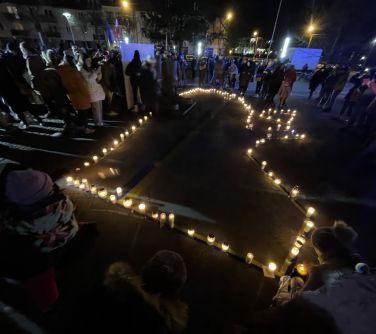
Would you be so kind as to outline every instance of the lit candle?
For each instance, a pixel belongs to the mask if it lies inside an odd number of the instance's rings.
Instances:
[[[281,128],[281,124],[278,124],[277,127],[277,131],[280,131]]]
[[[309,217],[310,217],[315,214],[315,209],[313,207],[309,207],[306,212],[306,216]]]
[[[268,132],[270,133],[267,133],[267,139],[270,140],[272,139],[272,133]]]
[[[86,187],[84,183],[81,183],[79,186],[80,189],[82,190],[86,188]]]
[[[189,229],[188,228],[187,233],[190,237],[193,237],[195,233],[195,230],[193,229]]]
[[[268,174],[268,176],[272,178],[274,175],[274,174],[271,170]]]
[[[304,237],[300,236],[298,236],[296,240],[294,245],[296,246],[294,247],[300,248],[304,245],[306,241]]]
[[[223,242],[221,246],[222,251],[227,252],[229,249],[229,244],[225,242]]]
[[[173,213],[170,213],[168,217],[169,221],[169,224],[171,228],[174,228],[174,224],[175,216]]]
[[[144,120],[147,121],[148,119],[148,117],[146,116],[144,116]]]
[[[145,211],[146,207],[145,203],[140,203],[138,207],[139,210],[141,211]]]
[[[140,119],[138,121],[141,126],[143,122],[143,121],[140,117]]]
[[[267,131],[270,132],[272,131],[272,127],[268,127]]]
[[[84,162],[84,166],[87,167],[91,166],[90,165],[90,163],[88,162]]]
[[[125,131],[125,136],[128,137],[129,137],[130,134],[129,131]]]
[[[136,130],[136,126],[133,125],[131,128],[134,133]]]
[[[127,208],[130,208],[131,207],[133,203],[132,199],[128,198],[129,199],[125,199],[123,202],[123,206]]]
[[[267,164],[267,161],[262,161],[261,168],[263,170],[264,170]]]
[[[299,190],[298,186],[294,186],[296,187],[292,188],[290,195],[293,199],[294,198],[299,194]]]
[[[207,242],[209,245],[213,245],[215,242],[215,238],[214,234],[209,234],[207,237]]]
[[[299,253],[299,248],[295,247],[293,247],[290,252],[293,257],[296,257]]]
[[[116,190],[117,195],[120,196],[122,195],[122,188],[121,187],[117,187]]]
[[[99,162],[98,161],[98,156],[94,155],[93,158],[92,158],[95,163]]]
[[[74,186],[79,187],[80,185],[80,181],[81,180],[77,179],[75,180],[74,181]]]
[[[108,151],[106,148],[103,148],[102,151],[104,155],[106,155]]]
[[[115,149],[112,147],[110,147],[110,151],[113,151]]]
[[[255,146],[258,147],[260,143],[260,141],[258,140],[256,140]]]
[[[274,180],[274,181],[276,185],[280,185],[282,181],[280,181],[282,180],[278,178]]]
[[[277,269],[277,265],[273,262],[270,262],[268,265],[268,269],[273,272]]]
[[[158,212],[154,212],[152,213],[152,217],[154,220],[158,220],[159,216]]]
[[[285,139],[287,140],[289,137],[288,135],[285,135],[284,138]]]
[[[68,183],[72,183],[73,181],[73,177],[72,176],[68,176],[67,178],[66,176],[66,182]]]
[[[251,156],[253,151],[250,147],[247,151],[247,153],[250,157]]]
[[[254,254],[249,252],[250,253],[247,253],[245,260],[247,264],[251,264],[254,258]]]
[[[309,232],[315,227],[315,225],[312,221],[308,220],[307,220],[303,223],[305,223],[304,230],[304,232],[308,233]]]
[[[93,184],[90,189],[90,191],[92,194],[96,194],[97,190],[97,189]]]
[[[120,135],[121,141],[124,141],[125,136],[124,135],[122,132]]]
[[[264,138],[263,137],[260,141],[261,144],[265,144],[265,142],[266,142]]]
[[[161,213],[160,216],[160,220],[163,224],[166,220],[167,218],[167,216],[165,213]]]
[[[306,135],[305,134],[301,134],[300,136],[300,140],[301,138],[302,140],[306,138]]]
[[[87,182],[89,181],[85,178],[81,180],[83,181],[82,182],[85,184],[89,183]]]
[[[103,199],[106,198],[107,194],[107,190],[104,188],[102,188],[98,190],[98,196]]]
[[[114,203],[116,202],[116,196],[112,194],[113,195],[109,195],[111,196],[109,197],[111,202]]]
[[[116,140],[114,140],[113,143],[116,148],[119,144],[120,143]]]

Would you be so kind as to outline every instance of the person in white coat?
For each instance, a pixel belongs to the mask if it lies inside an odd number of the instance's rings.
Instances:
[[[99,127],[103,127],[103,107],[102,102],[105,98],[105,93],[103,88],[99,82],[102,78],[101,67],[93,68],[92,65],[92,58],[86,54],[82,54],[79,59],[78,68],[87,82],[90,95],[90,99],[95,126]]]

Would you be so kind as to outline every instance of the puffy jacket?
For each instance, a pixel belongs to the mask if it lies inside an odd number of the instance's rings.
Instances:
[[[61,77],[64,86],[67,91],[67,93],[72,104],[77,110],[85,110],[91,108],[91,101],[88,87],[87,83],[85,79],[79,71],[73,66],[69,64],[63,64],[58,67],[58,71]]]

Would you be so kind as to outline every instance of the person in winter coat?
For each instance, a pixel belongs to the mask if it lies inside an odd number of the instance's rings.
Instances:
[[[256,85],[256,89],[255,94],[258,95],[262,92],[261,91],[263,83],[263,74],[266,67],[266,66],[265,66],[261,64],[260,63],[257,67],[256,74],[256,79],[255,77]]]
[[[77,306],[75,326],[73,333],[92,332],[118,333],[120,327],[127,333],[132,334],[144,333],[167,334],[174,334],[183,333],[187,323],[188,316],[186,304],[177,300],[175,296],[167,298],[164,293],[151,293],[146,290],[154,282],[167,287],[170,283],[174,285],[169,289],[163,289],[164,292],[177,288],[177,282],[181,281],[178,277],[181,269],[174,259],[171,263],[164,261],[155,262],[155,256],[151,266],[147,264],[147,278],[139,276],[128,263],[119,261],[110,265],[106,272],[103,283],[86,296]]]
[[[218,56],[215,62],[214,67],[214,82],[216,86],[223,87],[224,81],[224,63],[223,58],[222,56]]]
[[[68,242],[76,236],[79,226],[74,213],[75,207],[71,200],[59,189],[48,174],[13,164],[0,165],[0,240],[2,251],[0,255],[0,274],[7,277],[21,281],[35,302],[44,311],[58,299],[58,289],[56,284],[54,270],[51,264],[51,255],[58,250],[62,249]]]
[[[147,111],[155,113],[157,111],[158,99],[157,92],[158,84],[156,78],[157,73],[154,67],[154,62],[147,60],[142,70],[141,81],[141,95]]]
[[[66,90],[71,103],[78,113],[77,118],[77,126],[86,134],[90,134],[95,131],[88,128],[88,116],[91,111],[91,100],[89,91],[87,83],[85,79],[82,75],[77,69],[73,61],[74,57],[71,50],[66,50],[64,53],[64,57],[63,61],[58,68],[58,72],[62,80],[63,85]]]
[[[302,291],[312,291],[317,289],[324,285],[326,281],[328,281],[336,276],[343,271],[352,271],[356,264],[362,260],[359,255],[353,253],[353,246],[358,236],[354,230],[343,221],[336,221],[332,227],[321,227],[314,230],[311,237],[311,241],[319,260],[320,264],[311,268],[309,278]]]
[[[238,69],[236,63],[235,65],[235,60],[231,60],[231,63],[229,67],[228,66],[229,80],[229,84],[231,88],[235,88],[235,85],[238,73]]]
[[[278,93],[280,99],[279,104],[278,106],[281,108],[285,106],[287,98],[290,96],[291,92],[291,83],[288,81],[284,80],[282,83]]]
[[[103,126],[103,101],[105,98],[105,93],[100,83],[98,83],[102,80],[101,65],[94,69],[92,66],[92,58],[86,54],[82,54],[79,61],[78,68],[87,83],[88,88],[90,97],[91,108],[95,124],[98,128]]]
[[[249,83],[252,78],[254,74],[254,63],[249,60],[247,61],[242,63],[240,70],[239,79],[239,87],[240,93],[243,97],[245,95],[248,88]]]
[[[367,86],[363,85],[362,87],[362,83],[360,79],[358,79],[354,84],[354,85],[348,92],[345,97],[345,100],[342,108],[339,114],[340,119],[345,114],[345,112],[347,117],[351,117],[352,111],[354,107],[362,95],[363,93],[367,88]]]
[[[323,107],[323,111],[328,113],[331,109],[338,95],[341,93],[345,86],[348,80],[349,75],[349,71],[347,67],[343,67],[338,71],[337,75],[337,79],[333,87],[332,93],[331,94]]]
[[[137,49],[134,53],[134,56],[131,62],[127,65],[125,73],[127,75],[130,77],[130,82],[132,87],[134,108],[136,112],[137,110],[138,112],[138,92],[140,88],[141,83],[141,79],[142,65],[139,52]]]
[[[333,92],[335,86],[339,78],[340,74],[340,69],[337,67],[333,68],[330,73],[326,78],[323,84],[323,89],[321,93],[320,91],[320,100],[318,104],[319,109],[320,108],[324,107],[327,102],[330,98]]]
[[[40,91],[41,78],[44,70],[46,66],[41,56],[36,52],[34,48],[31,47],[29,43],[25,42],[20,42],[20,49],[26,62],[26,66],[28,74],[30,78],[32,88],[36,90],[36,91]]]
[[[206,83],[207,73],[207,61],[203,58],[201,58],[199,62],[198,68],[199,72],[199,87],[203,87]]]
[[[267,100],[267,101],[272,102],[273,102],[275,95],[277,95],[282,83],[283,82],[285,73],[282,65],[278,64],[275,69],[272,75],[271,76],[268,93]]]
[[[289,82],[291,86],[291,90],[292,90],[294,82],[296,81],[297,77],[297,76],[294,64],[293,66],[292,64],[287,70],[285,73],[284,81],[285,81]]]
[[[11,71],[7,64],[1,56],[0,59],[0,98],[4,99],[3,104],[9,110],[11,115],[18,121],[20,121],[19,128],[21,129],[25,129],[29,126],[26,118],[24,112],[30,110],[30,103],[25,94],[23,94],[22,89],[18,83],[18,81]]]
[[[319,85],[322,84],[323,80],[325,79],[324,76],[326,72],[325,69],[325,67],[316,70],[313,75],[309,83],[309,87],[310,93],[308,98],[309,100],[311,99],[313,94],[316,90]]]
[[[67,97],[66,91],[63,85],[62,80],[57,69],[59,64],[58,57],[57,53],[53,50],[46,50],[45,58],[46,62],[46,66],[41,77],[40,84],[40,92],[45,102],[48,106],[50,112],[54,115],[63,118],[65,122],[65,131],[68,131],[71,127],[73,119],[71,115],[75,113]]]

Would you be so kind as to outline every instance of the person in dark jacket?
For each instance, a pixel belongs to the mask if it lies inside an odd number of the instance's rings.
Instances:
[[[323,90],[317,107],[322,108],[330,98],[330,97],[334,90],[334,88],[339,78],[340,74],[338,67],[335,67],[326,78],[323,84]]]
[[[156,112],[157,108],[157,87],[156,72],[154,69],[154,65],[151,60],[146,62],[146,63],[142,70],[141,81],[141,93],[142,99],[148,112]]]
[[[278,64],[273,73],[271,77],[270,82],[267,99],[267,101],[272,102],[273,102],[275,95],[277,95],[282,83],[283,82],[285,73],[282,65]]]
[[[140,88],[141,84],[142,63],[141,62],[140,55],[138,50],[134,51],[134,56],[131,62],[127,65],[125,73],[130,77],[130,81],[132,88],[133,96],[133,100],[135,108],[135,111],[138,111],[138,92]]]
[[[253,77],[255,70],[255,65],[252,61],[248,60],[249,61],[245,62],[241,65],[239,77],[239,86],[240,94],[244,96],[245,95],[248,88],[249,83]]]
[[[309,83],[309,87],[310,93],[308,99],[311,99],[313,94],[316,90],[319,85],[322,84],[323,80],[325,79],[324,76],[326,72],[325,67],[317,70],[316,70],[311,79]]]
[[[256,89],[255,94],[258,95],[261,93],[261,89],[263,84],[263,74],[266,67],[265,65],[259,64],[256,71]]]

